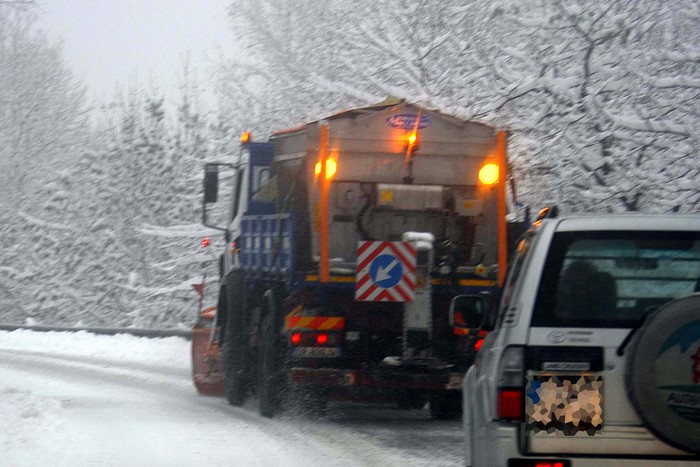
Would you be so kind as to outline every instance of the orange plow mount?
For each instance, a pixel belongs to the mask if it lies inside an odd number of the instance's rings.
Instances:
[[[218,336],[219,330],[216,326],[216,307],[211,307],[202,311],[192,330],[192,373],[195,386],[199,394],[210,396],[224,396],[224,389],[220,348],[218,342]]]

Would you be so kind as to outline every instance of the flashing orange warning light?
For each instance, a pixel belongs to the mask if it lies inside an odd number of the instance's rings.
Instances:
[[[241,134],[240,139],[241,144],[246,144],[252,142],[252,134],[250,131],[246,131]]]
[[[410,133],[407,138],[408,143],[411,147],[415,146],[418,140],[418,136],[416,132],[414,131]]]
[[[328,158],[326,161],[326,166],[325,179],[329,179],[333,178],[337,171],[337,162],[332,158]],[[319,176],[321,172],[321,163],[320,161],[315,164],[315,176]]]
[[[492,163],[487,163],[479,170],[478,177],[480,182],[484,185],[492,185],[498,182],[499,178],[499,168],[498,164]]]
[[[405,136],[406,140],[406,146],[407,152],[406,157],[408,157],[415,153],[419,148],[419,138],[418,133],[416,128],[409,133]]]

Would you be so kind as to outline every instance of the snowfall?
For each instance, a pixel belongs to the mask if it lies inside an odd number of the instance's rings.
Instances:
[[[316,421],[292,416],[269,420],[258,416],[254,407],[230,407],[223,398],[199,396],[191,383],[190,342],[182,337],[148,338],[122,334],[114,336],[97,335],[86,332],[41,332],[17,330],[0,332],[0,466],[172,466],[205,465],[279,466],[298,465],[363,466],[460,465],[459,422],[437,424],[419,411],[380,413],[377,420],[350,416],[361,412],[336,410],[335,415]]]

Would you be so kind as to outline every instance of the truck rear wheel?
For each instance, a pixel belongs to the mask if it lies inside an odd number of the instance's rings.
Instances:
[[[277,343],[277,308],[272,291],[267,291],[263,298],[264,317],[262,321],[260,333],[261,339],[260,343],[258,375],[259,379],[259,413],[265,417],[272,417],[278,412],[280,403],[279,398],[282,388],[278,367],[279,363],[279,355]]]
[[[244,374],[246,354],[245,313],[246,302],[244,281],[239,272],[234,272],[229,276],[229,280],[223,291],[226,295],[227,313],[226,328],[224,334],[224,341],[222,347],[222,358],[224,377],[224,387],[226,398],[231,405],[240,406],[245,402],[246,394],[246,387]]]
[[[231,405],[240,406],[245,402],[245,385],[241,374],[242,370],[242,365],[235,363],[236,357],[233,355],[241,351],[236,349],[236,347],[228,337],[222,348],[224,368],[224,386],[226,398]]]

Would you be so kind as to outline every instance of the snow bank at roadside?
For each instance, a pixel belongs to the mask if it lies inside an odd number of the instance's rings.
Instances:
[[[20,352],[24,354],[38,353],[70,358],[83,359],[91,357],[128,363],[144,364],[178,372],[188,372],[190,367],[189,356],[189,342],[182,337],[149,338],[126,335],[108,336],[91,334],[85,331],[73,332],[39,332],[24,330],[0,331],[0,351]],[[0,452],[2,456],[0,464],[17,466],[32,465],[45,461],[50,465],[63,464],[65,454],[61,440],[65,423],[61,400],[40,396],[24,389],[13,387],[12,378],[4,378],[0,383]]]
[[[48,353],[64,356],[97,357],[132,363],[147,363],[155,366],[177,368],[190,368],[190,342],[181,337],[153,338],[140,337],[124,334],[113,336],[91,334],[85,331],[71,332],[38,332],[26,330],[0,331],[0,350],[11,350]]]

